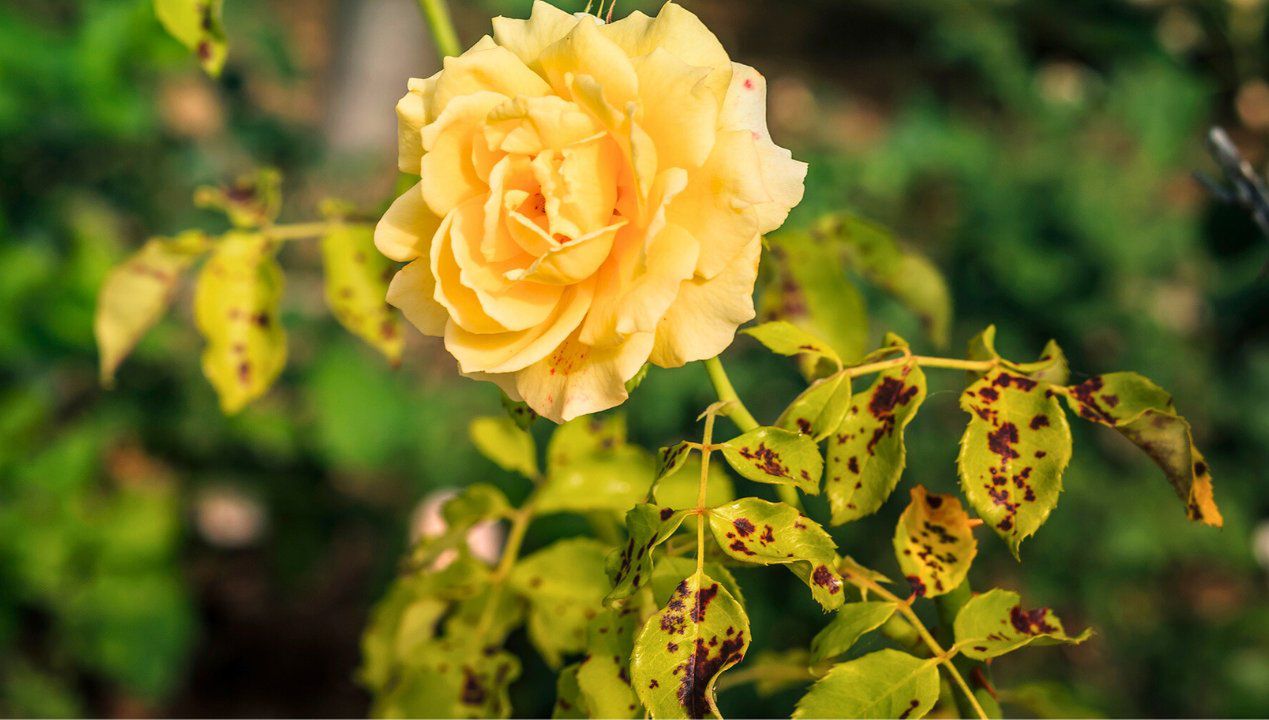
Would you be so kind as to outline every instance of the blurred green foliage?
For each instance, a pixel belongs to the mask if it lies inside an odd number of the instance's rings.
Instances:
[[[327,151],[314,124],[261,110],[253,83],[293,89],[307,74],[281,17],[294,17],[296,2],[228,3],[226,21],[235,52],[210,93],[224,126],[198,137],[164,114],[173,85],[199,76],[184,47],[164,34],[146,0],[16,0],[0,8],[0,341],[0,714],[363,714],[366,700],[354,686],[358,636],[405,547],[411,512],[426,492],[488,480],[518,498],[527,486],[478,457],[465,436],[468,418],[497,411],[497,391],[456,378],[450,359],[416,338],[397,372],[336,327],[320,303],[319,256],[309,247],[286,248],[288,290],[283,309],[294,357],[275,391],[237,418],[224,419],[200,373],[187,300],[141,345],[110,394],[98,389],[91,330],[96,291],[106,271],[149,235],[218,223],[188,201],[196,185],[222,181],[248,163],[278,165],[292,187],[326,183],[350,162]],[[953,347],[994,322],[1003,354],[1029,358],[1054,336],[1082,372],[1136,369],[1173,391],[1208,454],[1227,527],[1220,531],[1189,524],[1156,468],[1111,433],[1077,427],[1075,455],[1058,508],[1016,564],[1000,542],[985,540],[975,575],[1054,606],[1074,629],[1093,626],[1099,634],[1077,649],[1022,654],[996,669],[1008,708],[1019,714],[1259,715],[1269,706],[1269,617],[1265,568],[1251,552],[1269,514],[1269,493],[1260,476],[1269,459],[1269,283],[1256,279],[1269,254],[1251,222],[1232,209],[1209,206],[1186,174],[1206,165],[1200,139],[1207,123],[1224,122],[1261,158],[1265,128],[1241,128],[1234,101],[1266,68],[1263,3],[1022,0],[1018,2],[683,0],[717,29],[737,59],[760,66],[771,80],[776,134],[811,164],[807,200],[790,223],[804,225],[825,211],[847,209],[891,227],[945,271],[954,300]],[[702,368],[650,372],[626,409],[633,439],[650,448],[693,435],[692,418],[713,399]],[[953,491],[961,377],[932,375],[926,410],[909,431],[908,482]],[[782,575],[740,570],[758,649],[804,647],[826,621],[809,597],[790,598]],[[797,370],[742,337],[727,359],[734,383],[758,418],[769,421],[800,388]],[[206,525],[207,492],[228,488],[260,507],[265,527],[245,546],[225,545]],[[553,702],[554,677],[518,633],[509,648],[528,660],[511,700],[524,715],[545,715]],[[886,558],[898,501],[834,533],[841,547],[860,559]],[[721,696],[724,713],[787,714],[800,690],[763,697],[743,686]],[[915,319],[880,292],[864,286],[876,343],[883,328],[920,338]],[[490,0],[458,7],[460,28],[483,33],[490,14],[525,15],[529,0]],[[587,527],[580,518],[563,516],[530,535],[527,552]],[[352,187],[390,172],[392,157],[376,164],[338,182]],[[283,218],[313,215],[311,202],[289,199]],[[657,5],[621,1],[617,12]]]

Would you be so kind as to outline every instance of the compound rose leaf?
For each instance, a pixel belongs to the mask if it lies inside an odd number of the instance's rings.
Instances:
[[[911,502],[901,516],[895,531],[893,543],[899,565],[917,596],[934,597],[953,590],[963,582],[978,549],[968,516],[955,496],[927,492],[922,485],[911,490]]]
[[[981,660],[997,657],[1028,645],[1078,644],[1089,638],[1093,633],[1088,629],[1076,636],[1067,635],[1060,621],[1051,610],[1044,608],[1027,610],[1022,607],[1018,593],[999,589],[994,589],[970,599],[961,609],[954,622],[956,645],[965,656]]]
[[[823,461],[816,443],[811,437],[793,431],[772,427],[761,427],[750,431],[719,445],[725,459],[731,467],[743,476],[756,482],[781,485],[791,485],[810,495],[818,494],[823,468]]]
[[[825,487],[832,513],[832,523],[836,525],[867,516],[877,511],[897,486],[906,462],[904,430],[915,416],[926,395],[926,377],[914,361],[882,371],[865,393],[855,395],[845,419],[827,441],[827,467]]]
[[[1072,444],[1069,425],[1054,392],[1047,384],[998,368],[989,372],[968,387],[960,397],[960,406],[971,416],[958,453],[958,468],[963,491],[978,514],[1007,544],[1016,558],[1022,541],[1036,532],[1056,505],[1062,488],[1062,475],[1070,459]]]
[[[140,250],[108,273],[99,293],[94,322],[94,331],[99,350],[101,384],[108,386],[112,384],[116,370],[150,328],[163,316],[170,304],[183,274],[209,247],[211,238],[199,231],[189,231],[172,238],[155,238],[148,241]]]
[[[921,659],[893,649],[886,649],[835,666],[809,690],[798,703],[792,718],[883,718],[914,719],[922,717],[931,710],[939,697],[938,659]]]
[[[844,596],[842,579],[836,568],[837,560],[835,543],[824,529],[789,505],[750,497],[711,509],[709,515],[710,527],[717,542],[726,554],[741,562],[764,565],[784,564],[811,589],[813,596],[827,611],[842,606]]]
[[[227,414],[235,413],[267,391],[284,367],[287,353],[286,334],[281,324],[278,311],[283,289],[283,273],[275,258],[276,246],[262,235],[232,231],[223,237],[200,272],[195,295],[195,317],[197,326],[206,341],[202,359],[203,372],[218,393],[222,410]]]
[[[749,645],[749,620],[742,606],[723,585],[701,571],[682,580],[664,607],[645,622],[636,640],[631,661],[631,675],[635,691],[653,718],[701,718],[709,714],[717,715],[714,687],[719,675],[742,660]]]
[[[333,222],[321,241],[325,279],[325,296],[332,313],[341,325],[379,351],[394,366],[399,364],[403,346],[400,318],[386,302],[388,283],[394,269],[390,260],[375,250],[372,226]]]
[[[1094,377],[1067,389],[1067,400],[1072,410],[1087,420],[1114,428],[1148,454],[1163,471],[1179,497],[1185,503],[1189,519],[1218,527],[1223,524],[1223,518],[1215,502],[1210,468],[1195,445],[1189,423],[1177,413],[1170,395],[1149,380],[1135,373],[1119,372]]]

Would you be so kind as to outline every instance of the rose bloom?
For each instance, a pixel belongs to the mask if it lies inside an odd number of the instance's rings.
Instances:
[[[529,20],[495,18],[493,36],[484,38],[429,79],[409,81],[409,92],[399,103],[399,168],[422,179],[393,203],[376,229],[376,245],[385,256],[408,264],[393,277],[387,297],[424,334],[441,337],[466,376],[495,382],[511,397],[557,423],[619,405],[627,396],[625,384],[647,361],[666,368],[716,356],[730,344],[738,326],[754,317],[753,294],[763,234],[777,229],[802,196],[806,166],[773,143],[766,127],[765,79],[751,67],[733,63],[719,41],[694,14],[667,3],[655,19],[638,12],[611,24],[536,2]]]

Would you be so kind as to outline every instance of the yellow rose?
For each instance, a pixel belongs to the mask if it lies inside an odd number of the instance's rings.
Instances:
[[[612,407],[628,397],[624,385],[648,361],[666,368],[713,357],[730,345],[738,326],[754,317],[752,298],[763,234],[778,228],[802,196],[806,166],[772,142],[766,126],[765,79],[751,67],[733,63],[718,40],[694,14],[667,3],[655,19],[638,12],[611,24],[536,2],[529,20],[495,18],[493,31],[461,56],[446,59],[443,70],[426,80],[410,80],[409,92],[398,104],[401,171],[420,175],[422,180],[394,202],[375,230],[380,252],[407,265],[392,279],[387,299],[425,334],[441,337],[468,377],[490,380],[556,423]]]

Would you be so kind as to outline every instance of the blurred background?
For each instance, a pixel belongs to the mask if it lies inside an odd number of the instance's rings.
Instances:
[[[438,63],[412,0],[227,0],[230,59],[220,80],[210,80],[155,21],[149,0],[5,0],[0,14],[0,715],[362,716],[369,701],[354,679],[366,613],[393,575],[420,500],[440,488],[490,480],[521,496],[525,488],[476,454],[465,438],[468,418],[500,412],[496,389],[460,379],[438,343],[411,332],[404,365],[396,371],[336,325],[324,306],[317,246],[294,242],[283,253],[291,360],[276,388],[236,418],[224,418],[202,373],[187,297],[124,364],[114,391],[98,388],[91,315],[102,276],[150,235],[224,225],[190,203],[192,189],[264,163],[285,171],[283,221],[315,218],[317,201],[331,194],[381,208],[396,182],[394,104],[409,77],[431,75]],[[1058,509],[1015,564],[1001,543],[985,536],[973,583],[1021,589],[1028,603],[1054,606],[1072,627],[1094,626],[1098,635],[1078,648],[1025,651],[996,664],[997,684],[1031,693],[1060,715],[1252,716],[1269,713],[1269,279],[1269,244],[1239,210],[1211,203],[1189,172],[1213,168],[1202,147],[1206,127],[1221,123],[1258,168],[1269,150],[1269,7],[1261,0],[803,0],[681,0],[715,30],[735,57],[769,76],[772,133],[811,165],[806,201],[790,222],[803,225],[825,210],[846,208],[888,225],[945,271],[957,306],[950,354],[991,321],[1004,355],[1026,359],[1055,337],[1080,371],[1138,370],[1175,394],[1213,468],[1225,529],[1191,525],[1158,469],[1115,434],[1077,425],[1075,456]],[[634,440],[653,448],[695,432],[692,419],[713,398],[701,367],[652,372],[627,406]],[[909,482],[952,492],[962,376],[932,372],[931,397],[909,433]],[[825,619],[783,572],[738,572],[756,629],[754,649],[804,647]],[[801,386],[795,368],[742,339],[726,356],[735,384],[759,418],[770,420]],[[891,573],[890,529],[907,496],[902,487],[878,516],[836,530],[843,551]],[[512,695],[519,715],[549,715],[555,682],[520,633],[510,643],[527,661]],[[477,40],[494,14],[527,16],[530,0],[459,0],[453,7],[464,42]],[[745,686],[723,695],[723,711],[758,717],[788,714],[798,693],[761,697]],[[894,328],[931,352],[910,315],[867,288],[875,336]],[[533,532],[527,549],[586,526],[565,516]],[[618,14],[660,3],[619,0]]]

